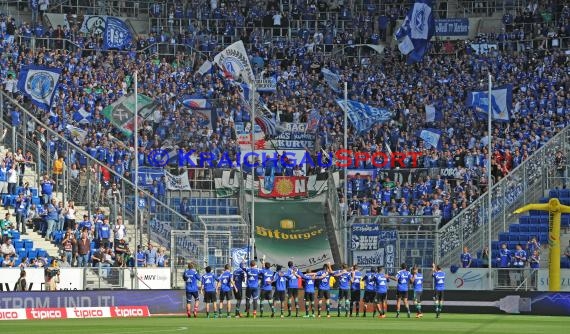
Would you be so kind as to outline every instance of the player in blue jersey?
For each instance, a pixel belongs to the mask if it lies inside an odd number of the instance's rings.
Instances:
[[[257,314],[257,305],[259,298],[259,280],[261,277],[261,270],[258,268],[255,259],[250,262],[250,267],[246,268],[244,263],[241,264],[241,268],[245,271],[246,275],[246,316],[249,317],[250,313],[250,304],[253,304],[253,317],[255,318]]]
[[[325,301],[326,308],[327,318],[330,318],[330,288],[331,290],[330,281],[332,271],[330,263],[324,265],[322,270],[317,272],[315,278],[319,281],[318,290],[318,317],[321,317],[321,313],[322,305],[323,301]]]
[[[287,280],[288,282],[287,272],[283,272],[282,266],[278,265],[275,272],[273,280],[275,285],[275,289],[273,299],[273,308],[275,308],[275,303],[279,303],[280,309],[280,317],[283,318],[284,316],[284,308],[286,300]]]
[[[401,270],[397,272],[395,279],[397,283],[397,292],[396,296],[397,300],[396,305],[396,313],[397,311],[396,317],[398,318],[400,314],[400,310],[401,302],[403,301],[407,311],[408,318],[411,317],[409,305],[408,300],[408,291],[411,277],[411,273],[407,270],[407,266],[404,262],[401,266]]]
[[[232,290],[234,289],[234,285],[233,276],[230,269],[230,265],[226,264],[224,267],[224,272],[221,273],[218,278],[217,290],[219,295],[219,303],[218,314],[220,317],[223,309],[223,302],[226,301],[227,313],[227,318],[230,318],[231,306]]]
[[[351,289],[350,312],[350,318],[352,316],[354,306],[356,310],[356,317],[359,317],[361,290],[361,282],[363,275],[358,269],[357,265],[353,265],[351,275]]]
[[[216,289],[217,281],[216,275],[212,271],[211,267],[208,265],[205,269],[206,273],[201,277],[201,288],[205,305],[206,303],[206,315],[209,319],[210,308],[210,304],[213,304],[214,315],[217,319]]]
[[[436,318],[439,318],[442,310],[444,296],[445,284],[445,272],[443,272],[440,266],[434,263],[432,266],[433,275],[434,283],[434,302],[436,314]]]
[[[192,263],[188,263],[188,269],[183,273],[183,278],[185,282],[186,296],[186,306],[187,316],[191,317],[192,313],[195,319],[197,316],[198,308],[199,304],[198,281],[200,281],[200,276],[198,272],[194,269],[194,265]],[[194,303],[193,314],[192,312],[192,301]]]
[[[310,308],[312,317],[315,317],[315,280],[316,274],[309,270],[306,274],[299,272],[295,272],[296,277],[303,280],[304,293],[305,309],[305,318],[309,318],[309,310]]]
[[[387,307],[387,299],[388,285],[390,276],[386,274],[383,267],[378,267],[377,270],[375,290],[376,292],[376,308],[379,313],[379,317],[384,318],[386,317]]]
[[[288,283],[287,298],[287,308],[288,312],[287,316],[290,317],[291,315],[291,309],[293,302],[295,307],[296,317],[298,316],[299,308],[298,294],[299,280],[295,273],[299,270],[294,266],[293,261],[288,261],[288,270],[286,274],[288,280],[287,285]]]
[[[423,276],[420,268],[414,267],[412,270],[412,276],[411,280],[413,285],[414,293],[414,303],[416,307],[417,312],[416,314],[416,318],[419,318],[423,317],[421,304],[421,300],[423,289]]]
[[[346,318],[348,316],[348,312],[350,305],[350,282],[352,274],[348,269],[349,269],[347,264],[343,264],[341,269],[334,272],[333,275],[339,284],[338,306],[337,309],[338,312],[337,316],[340,317],[341,309],[344,309]]]
[[[274,313],[273,298],[272,294],[274,278],[275,274],[273,270],[271,270],[271,264],[268,262],[264,262],[264,269],[261,270],[261,275],[262,281],[261,292],[262,292],[260,304],[260,316],[263,317],[264,310],[263,307],[263,301],[266,301],[269,306],[271,310],[271,317],[274,317]]]
[[[237,318],[241,317],[240,308],[241,308],[241,304],[243,297],[243,284],[245,280],[245,272],[242,268],[238,268],[233,272],[234,290],[234,297],[236,301],[235,310],[235,317]]]
[[[371,271],[366,273],[363,278],[365,285],[364,297],[363,300],[364,302],[363,317],[366,317],[368,306],[370,304],[372,304],[374,309],[375,293],[376,275],[377,271],[376,268],[372,268]]]

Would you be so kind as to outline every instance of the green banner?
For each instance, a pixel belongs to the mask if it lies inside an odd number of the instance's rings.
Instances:
[[[104,108],[102,112],[105,118],[106,118],[110,121],[112,125],[119,129],[128,136],[131,136],[134,129],[135,101],[134,93],[120,98],[110,105]],[[140,122],[148,117],[153,111],[155,107],[155,103],[150,97],[140,94],[138,94],[137,114]]]
[[[273,264],[279,264],[286,266],[288,261],[292,260],[299,269],[321,268],[327,262],[333,262],[332,253],[325,226],[325,208],[323,203],[304,201],[281,201],[279,202],[260,202],[255,204],[255,240],[256,252],[258,257],[265,255],[267,261]]]

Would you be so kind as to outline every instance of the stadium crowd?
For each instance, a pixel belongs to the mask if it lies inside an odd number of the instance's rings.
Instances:
[[[0,72],[5,92],[26,104],[33,114],[54,130],[72,140],[105,166],[99,170],[106,195],[114,186],[121,186],[120,179],[108,171],[133,179],[133,160],[138,157],[141,166],[151,165],[145,157],[154,149],[177,146],[186,150],[209,151],[219,156],[225,151],[234,157],[239,151],[236,128],[252,120],[249,111],[242,103],[238,91],[216,67],[203,75],[196,73],[202,62],[224,48],[217,37],[237,34],[245,42],[254,71],[277,78],[277,93],[261,95],[272,115],[282,122],[306,122],[312,109],[319,112],[316,147],[331,151],[342,147],[344,114],[335,102],[336,93],[325,82],[320,70],[327,67],[348,83],[350,99],[393,111],[393,121],[376,125],[360,136],[349,123],[348,146],[356,151],[374,152],[388,147],[395,152],[421,151],[420,168],[456,168],[455,177],[421,177],[406,185],[378,177],[356,177],[349,183],[349,194],[340,196],[352,213],[366,215],[441,215],[443,223],[448,221],[485,191],[488,135],[486,122],[464,103],[467,91],[486,89],[487,72],[492,74],[494,85],[513,84],[513,107],[509,123],[493,123],[493,149],[492,174],[496,181],[516,167],[570,122],[570,100],[568,56],[560,46],[567,45],[567,39],[561,39],[561,45],[552,45],[552,34],[548,43],[541,39],[544,25],[563,38],[568,30],[570,12],[567,7],[553,13],[552,22],[539,15],[546,7],[535,8],[533,18],[505,18],[505,33],[498,32],[467,43],[437,41],[423,62],[409,66],[394,48],[387,47],[382,57],[365,51],[363,62],[350,47],[345,58],[332,54],[333,45],[376,44],[386,38],[406,9],[395,2],[378,15],[375,6],[356,8],[337,6],[320,7],[323,1],[290,3],[291,11],[280,12],[275,1],[264,6],[247,6],[247,11],[233,3],[210,1],[200,11],[180,10],[180,2],[175,2],[168,12],[151,12],[156,17],[190,19],[181,35],[170,29],[155,30],[147,36],[137,36],[130,50],[102,52],[100,36],[80,33],[80,22],[71,23],[71,27],[49,27],[41,20],[25,23],[4,15],[0,18],[1,43]],[[133,152],[133,140],[111,126],[102,113],[103,108],[132,91],[134,71],[138,73],[138,93],[150,96],[157,106],[145,120],[140,131],[139,152]],[[49,114],[27,102],[16,87],[20,67],[29,63],[63,68],[61,84]],[[29,137],[47,141],[50,155],[64,161],[79,184],[90,167],[88,159],[41,129],[26,125]],[[183,53],[170,57],[142,52],[147,46],[163,42],[184,44],[199,53]],[[209,99],[217,116],[213,124],[200,113],[184,107],[181,100],[184,96]],[[263,19],[272,13],[271,28],[290,19],[289,26],[299,26],[298,32],[289,38],[261,28]],[[443,133],[441,151],[428,146],[415,133],[427,127],[440,129]],[[0,175],[0,182],[14,183],[14,166],[23,152],[15,152],[16,158],[8,154],[2,163],[8,172]],[[443,112],[443,120],[426,123],[424,106],[435,103]],[[486,53],[477,53],[470,45],[497,40],[501,46]],[[53,231],[66,231],[65,227],[45,220],[46,237],[51,238]],[[214,17],[225,23],[210,31],[204,21]],[[35,48],[30,48],[32,35],[50,38],[49,42],[39,41]],[[165,188],[161,180],[150,190],[157,198]],[[86,137],[71,134],[68,124],[86,131]],[[41,205],[26,205],[26,213],[44,210]],[[4,114],[15,125],[19,114],[15,111]],[[374,170],[374,166],[364,163],[350,169]],[[0,189],[2,193],[17,195],[15,186]],[[69,226],[77,241],[84,237],[74,226]],[[99,234],[94,229],[85,235],[90,241]],[[330,20],[324,19],[326,10],[336,13]],[[41,202],[49,212],[49,195]],[[52,192],[42,184],[42,194]],[[66,38],[78,46],[62,43]],[[309,25],[312,20],[325,24]]]

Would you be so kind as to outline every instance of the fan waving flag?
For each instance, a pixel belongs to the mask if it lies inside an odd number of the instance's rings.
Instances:
[[[392,114],[389,110],[382,108],[377,108],[355,101],[350,100],[346,101],[338,98],[337,104],[346,112],[356,131],[360,133],[368,130],[374,125],[391,120]]]
[[[115,49],[121,50],[129,47],[132,41],[133,36],[129,28],[125,22],[118,18],[110,16],[108,16],[106,22],[103,40],[103,46],[104,50]]]
[[[276,136],[278,133],[278,128],[276,124],[275,120],[265,116],[256,116],[255,121],[255,122],[262,130],[266,135],[272,136]]]
[[[87,111],[84,109],[82,108],[72,114],[74,115],[72,116],[74,121],[79,124],[89,124],[92,120],[91,114]]]
[[[443,121],[443,113],[439,105],[434,104],[430,104],[425,106],[426,118],[426,122],[429,123]]]
[[[241,40],[232,44],[215,56],[213,63],[217,64],[222,69],[224,76],[228,79],[246,83],[251,87],[254,82],[255,78],[246,50],[242,41]]]
[[[428,128],[417,132],[417,136],[420,138],[430,147],[436,148],[437,150],[441,150],[442,146],[441,141],[442,133],[439,129]]]
[[[324,67],[321,71],[324,77],[324,79],[327,84],[333,91],[338,93],[340,90],[339,85],[340,77],[338,74],[334,73],[328,69]]]
[[[509,113],[512,108],[512,85],[507,85],[493,89],[491,93],[491,99],[492,119],[496,121],[508,122],[510,120]],[[476,91],[468,93],[466,104],[469,107],[474,107],[478,114],[483,120],[486,117],[489,107],[488,91]]]
[[[21,69],[18,82],[18,89],[24,94],[31,99],[32,103],[38,107],[45,110],[49,110],[56,92],[59,86],[59,80],[61,73],[61,69],[38,66],[26,66]]]
[[[182,104],[187,108],[194,109],[192,110],[199,109],[210,109],[211,107],[211,103],[206,99],[202,97],[198,97],[186,95],[181,98],[181,100]]]
[[[435,20],[432,11],[432,0],[417,0],[406,16],[402,24],[395,34],[395,37],[398,41],[398,46],[401,53],[408,56],[407,60],[408,64],[412,64],[422,60],[427,50],[430,40],[435,32]]]

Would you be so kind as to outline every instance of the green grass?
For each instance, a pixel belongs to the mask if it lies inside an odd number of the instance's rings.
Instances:
[[[162,317],[115,319],[89,319],[29,321],[2,321],[0,326],[2,333],[47,333],[114,334],[130,334],[203,333],[214,334],[219,333],[230,334],[253,333],[265,330],[272,334],[289,333],[293,330],[309,331],[318,334],[329,332],[350,331],[354,333],[378,333],[382,331],[404,331],[408,333],[495,333],[499,334],[536,333],[565,333],[570,325],[570,318],[564,317],[530,316],[508,315],[442,314],[441,319],[435,319],[435,315],[426,313],[423,319],[405,318],[394,319],[394,313],[390,313],[388,318],[381,319],[365,318],[312,318],[275,318],[207,319],[203,318],[189,319],[182,317]]]

